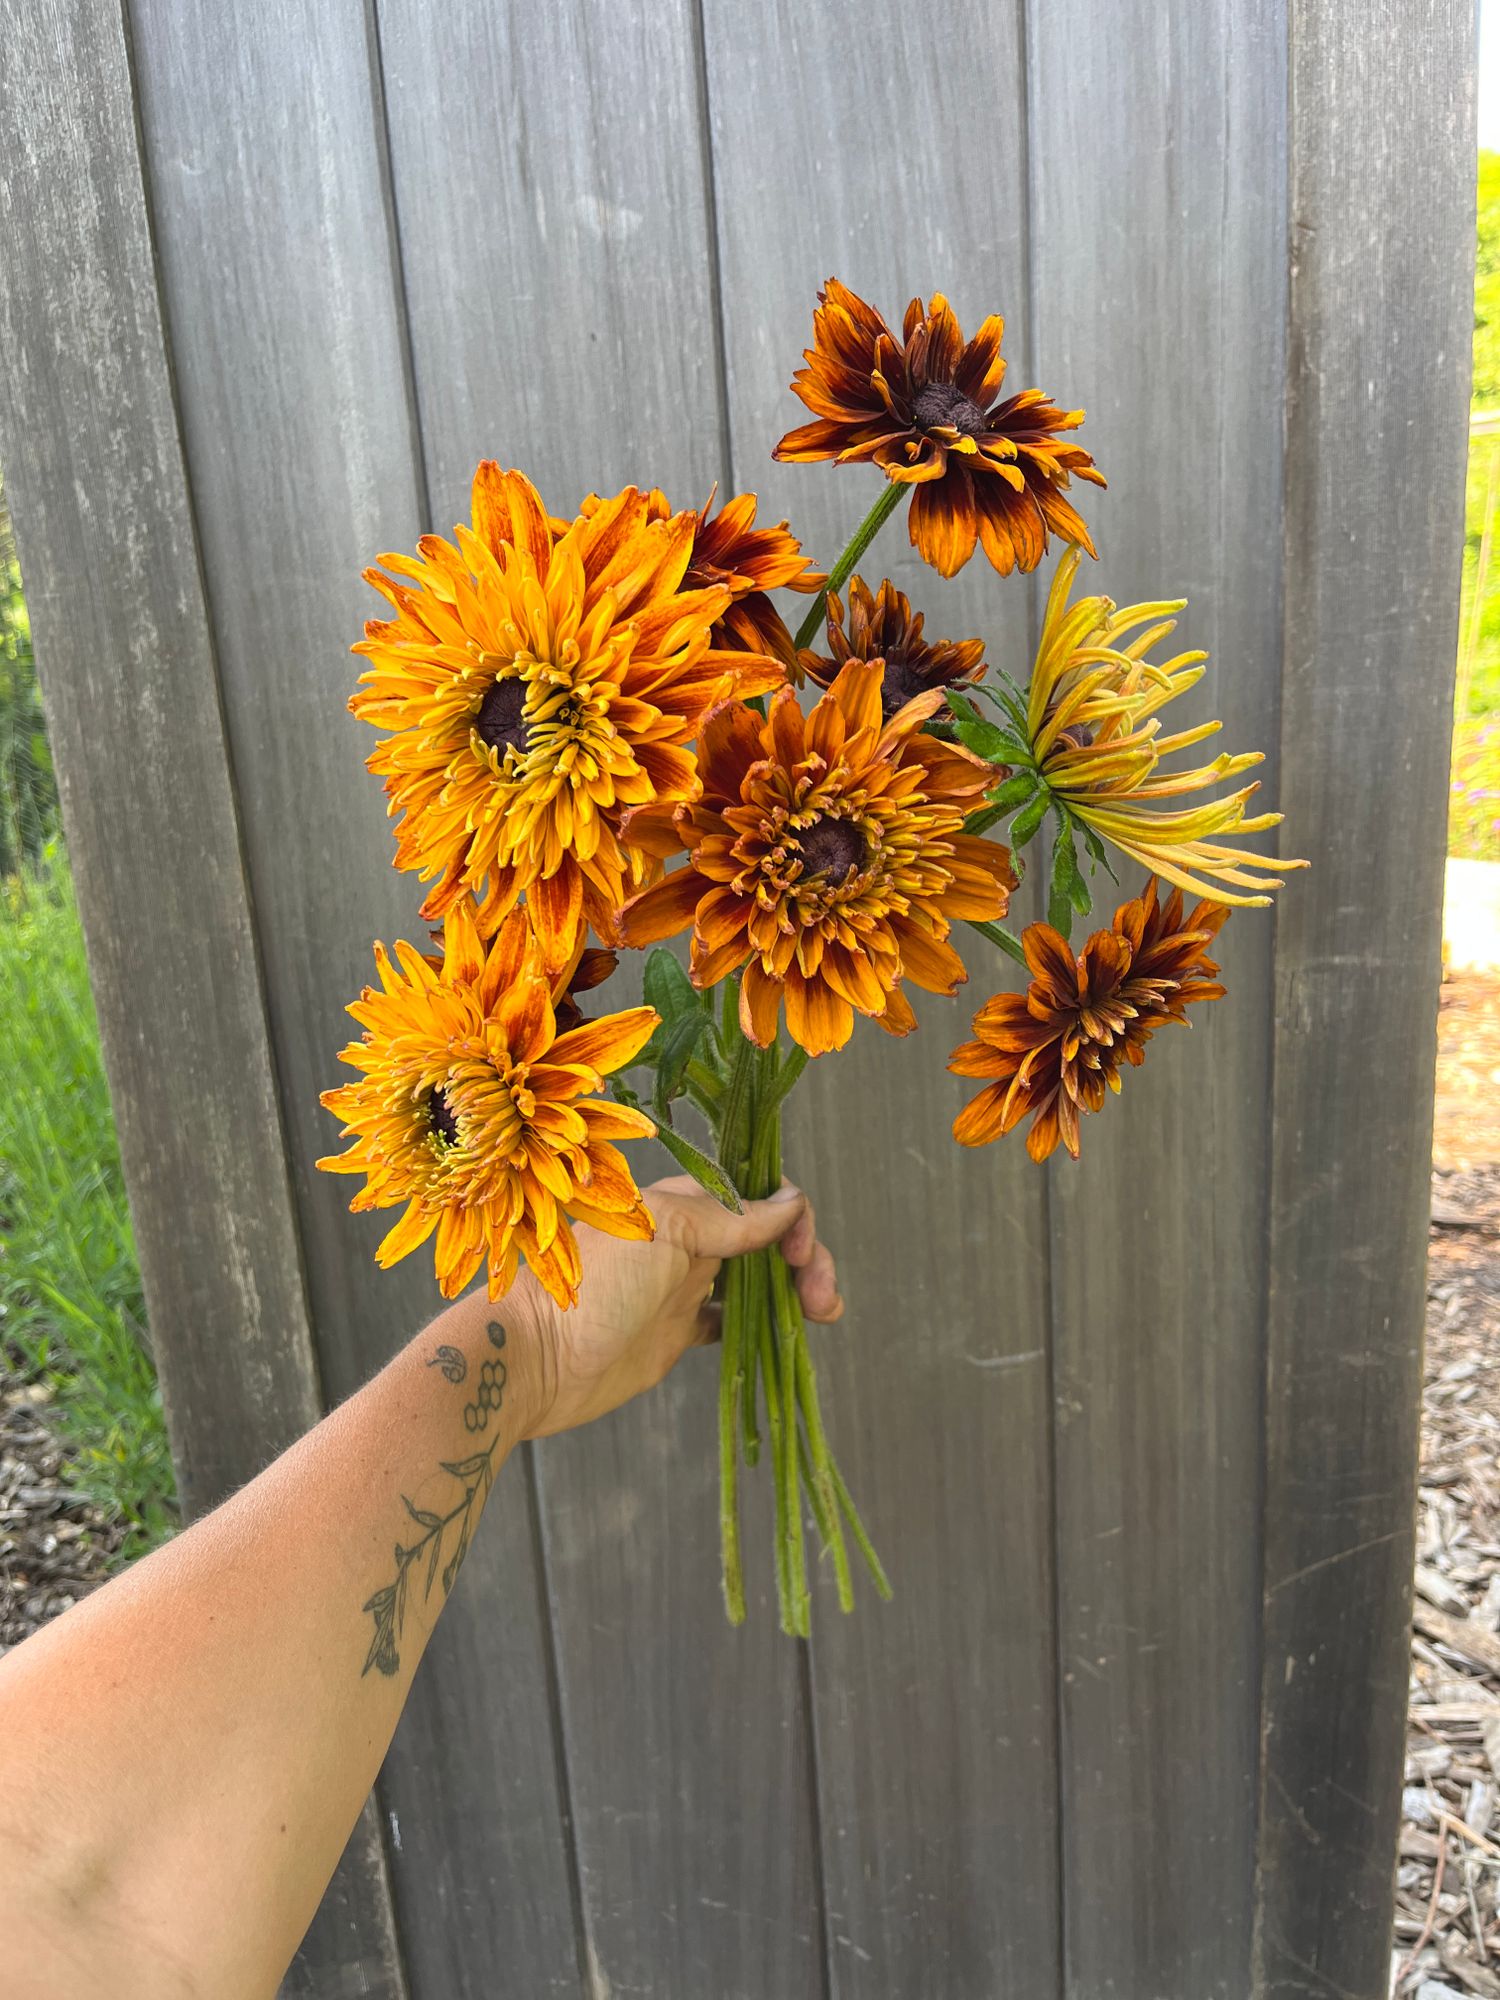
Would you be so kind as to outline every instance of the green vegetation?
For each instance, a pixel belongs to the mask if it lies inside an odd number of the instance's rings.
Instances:
[[[10,1368],[49,1384],[53,1420],[71,1455],[68,1476],[87,1498],[126,1526],[121,1559],[133,1558],[169,1532],[175,1517],[174,1485],[158,1391],[147,1348],[141,1290],[77,911],[58,837],[57,807],[16,560],[0,495],[0,1024],[0,1347]]]
[[[0,1122],[0,1335],[13,1366],[52,1387],[55,1423],[72,1454],[69,1477],[88,1498],[127,1525],[125,1558],[141,1553],[170,1529],[174,1516],[174,1486],[155,1374],[144,1342],[144,1308],[78,918],[65,868],[45,861],[41,871],[9,880],[0,913]]]
[[[1480,152],[1478,170],[1478,234],[1476,270],[1473,395],[1454,738],[1449,848],[1456,855],[1500,861],[1500,152]],[[1496,420],[1492,430],[1482,420],[1491,412]]]

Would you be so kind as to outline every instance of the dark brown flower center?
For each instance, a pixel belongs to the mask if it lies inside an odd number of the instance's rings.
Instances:
[[[882,707],[884,718],[889,721],[909,700],[926,691],[927,685],[920,672],[912,663],[897,654],[888,653],[885,658],[882,686]]]
[[[822,876],[836,882],[843,882],[850,873],[864,866],[867,859],[867,845],[861,830],[848,820],[824,815],[818,818],[799,838],[805,877]]]
[[[483,699],[474,723],[475,731],[489,747],[500,750],[511,746],[523,755],[528,746],[528,727],[523,715],[526,692],[526,683],[519,676],[509,676],[493,682]]]
[[[955,428],[962,437],[978,437],[985,429],[984,413],[976,403],[953,384],[933,382],[923,387],[913,401],[913,418],[917,427],[929,432],[940,427]]]
[[[458,1144],[459,1133],[456,1118],[442,1089],[432,1091],[426,1103],[426,1112],[431,1133],[447,1147]]]
[[[1092,746],[1095,740],[1093,728],[1087,724],[1077,723],[1064,728],[1059,734],[1057,742],[1067,744],[1078,749],[1085,749]]]

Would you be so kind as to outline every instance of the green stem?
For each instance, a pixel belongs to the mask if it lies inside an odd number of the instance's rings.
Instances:
[[[745,1282],[744,1259],[732,1259],[726,1277],[719,1396],[720,1511],[722,1579],[726,1613],[732,1626],[744,1622],[745,1606],[738,1512],[737,1398],[742,1386],[742,1351],[746,1328],[742,1304]]]
[[[1030,970],[1023,947],[1019,941],[998,924],[972,919],[965,919],[971,928],[988,939],[1019,964]]]
[[[777,1322],[791,1327],[791,1352],[796,1402],[806,1431],[808,1452],[812,1469],[812,1486],[828,1524],[822,1535],[834,1564],[840,1606],[846,1613],[853,1610],[853,1591],[846,1547],[839,1523],[837,1501],[830,1474],[830,1456],[819,1410],[815,1377],[806,1341],[805,1326],[790,1269],[778,1255],[771,1266]]]
[[[877,500],[836,562],[824,586],[817,595],[796,634],[794,645],[799,651],[812,643],[821,625],[828,594],[839,592],[882,527],[911,489],[905,482],[888,481]]]

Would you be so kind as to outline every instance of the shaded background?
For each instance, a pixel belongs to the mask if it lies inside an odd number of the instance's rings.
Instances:
[[[613,7],[271,5],[249,15],[5,0],[7,39],[30,86],[0,107],[0,425],[183,1498],[205,1506],[371,1372],[435,1304],[422,1269],[377,1278],[373,1226],[310,1168],[331,1134],[318,1102],[374,937],[415,922],[347,701],[369,557],[459,518],[478,456],[526,465],[556,509],[633,478],[687,503],[749,483],[829,561],[871,496],[859,473],[770,466],[818,283],[832,270],[895,315],[913,291],[947,290],[966,323],[1004,309],[1012,376],[1089,410],[1084,437],[1112,484],[1089,508],[1113,597],[1190,596],[1185,638],[1215,654],[1201,699],[1233,745],[1267,745],[1266,784],[1316,871],[1225,934],[1232,1001],[1167,1046],[1090,1134],[1085,1163],[1038,1174],[1016,1147],[963,1156],[947,1133],[963,1088],[941,1068],[964,1012],[931,1004],[908,1045],[872,1033],[805,1085],[788,1149],[845,1261],[850,1318],[819,1350],[835,1442],[897,1583],[897,1602],[840,1622],[825,1594],[811,1648],[781,1640],[765,1593],[737,1636],[717,1604],[711,1370],[686,1370],[649,1403],[533,1453],[468,1563],[365,1822],[293,1984],[323,1994],[1213,1996],[1384,1993],[1401,1726],[1445,776],[1456,618],[1472,242],[1471,9],[1382,5],[1356,21],[1331,2],[837,8]],[[977,563],[946,588],[889,532],[878,557],[934,624],[1024,672],[1038,597]]]

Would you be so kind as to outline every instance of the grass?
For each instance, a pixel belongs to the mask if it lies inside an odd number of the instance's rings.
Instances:
[[[1500,862],[1500,431],[1472,433],[1468,473],[1457,701],[1455,707],[1450,813],[1449,853]],[[1475,297],[1473,416],[1500,413],[1500,152],[1480,152],[1478,164],[1478,233]],[[1481,550],[1488,519],[1492,541],[1481,578]]]
[[[65,864],[54,849],[41,872],[0,881],[0,1189],[0,1340],[23,1375],[48,1382],[57,1429],[72,1455],[67,1477],[126,1530],[121,1560],[133,1559],[170,1533],[176,1518],[174,1485],[158,1389],[146,1344],[144,1307],[87,971],[82,934]]]

